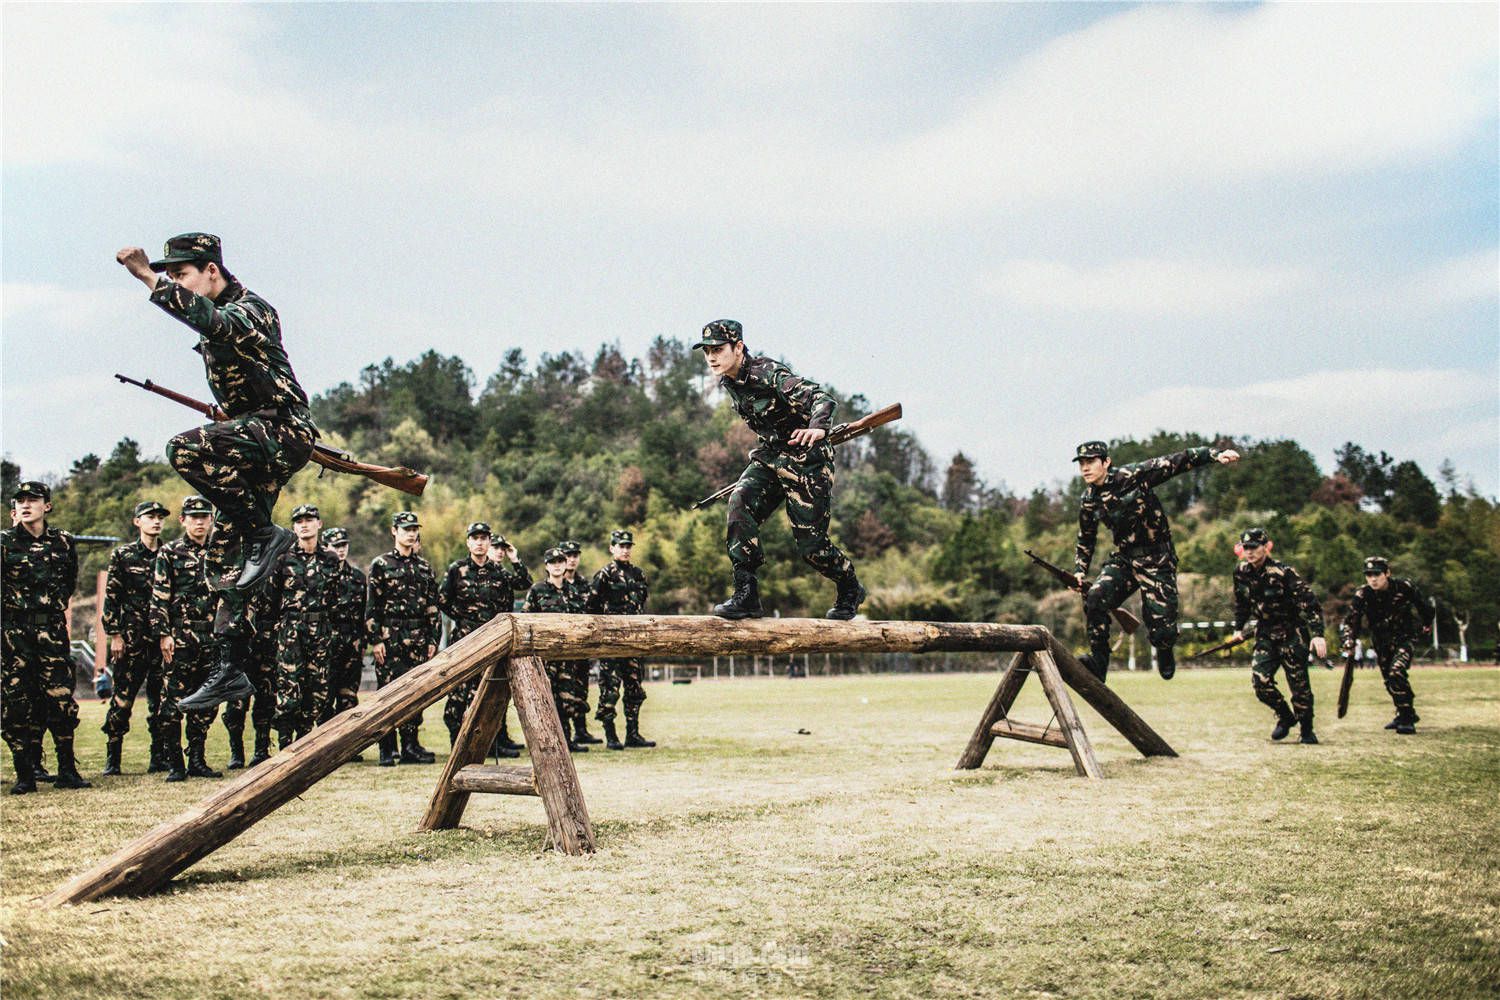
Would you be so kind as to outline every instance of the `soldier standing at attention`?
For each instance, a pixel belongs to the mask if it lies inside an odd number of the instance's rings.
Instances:
[[[626,747],[649,748],[657,744],[642,737],[639,728],[640,707],[647,697],[642,686],[642,664],[640,659],[601,659],[597,718],[604,726],[607,748],[618,751]],[[635,615],[644,613],[648,597],[647,581],[643,571],[632,563],[633,537],[629,530],[620,529],[612,532],[610,542],[612,562],[597,572],[593,578],[587,611],[597,614]],[[622,686],[627,735],[623,745],[619,739],[614,722],[616,701],[620,698]]]
[[[416,513],[401,510],[392,520],[393,549],[373,560],[369,573],[366,632],[376,667],[377,687],[383,687],[436,654],[440,622],[437,583],[429,564],[417,551],[420,544],[420,524]],[[399,726],[400,744],[399,763],[431,764],[436,757],[418,741],[421,714]],[[388,731],[380,740],[380,766],[397,765],[397,733]]]
[[[330,617],[328,658],[331,693],[325,716],[317,721],[324,722],[333,715],[356,706],[363,672],[364,625],[366,618],[367,581],[364,572],[348,561],[349,539],[347,530],[341,526],[323,530],[322,541],[340,560],[340,570]]]
[[[1309,636],[1313,653],[1322,659],[1328,655],[1320,605],[1308,586],[1291,567],[1270,557],[1271,541],[1263,528],[1251,528],[1242,534],[1240,544],[1243,556],[1234,573],[1235,639],[1241,639],[1250,620],[1257,621],[1252,666],[1252,681],[1257,698],[1275,711],[1278,719],[1270,739],[1278,741],[1287,736],[1294,721],[1300,723],[1300,743],[1318,744],[1313,725],[1313,696],[1307,673]],[[1284,671],[1291,694],[1291,708],[1276,687],[1274,676],[1278,666]]]
[[[571,614],[579,612],[575,595],[566,584],[566,556],[560,547],[552,547],[543,554],[546,577],[533,584],[527,593],[522,612]],[[576,696],[572,688],[564,684],[563,679],[570,668],[569,661],[549,660],[543,662],[552,688],[556,709],[570,752],[587,752],[589,748],[575,739],[569,727],[569,721],[576,713],[571,700]]]
[[[439,591],[439,605],[452,621],[448,645],[456,643],[500,613],[513,612],[515,591],[531,587],[531,577],[515,548],[502,537],[494,539],[489,524],[475,521],[467,530],[468,557],[450,563]],[[476,678],[460,686],[451,693],[445,705],[444,720],[450,735],[450,745],[455,744],[458,732],[478,685]],[[501,756],[518,756],[518,751],[500,745]],[[508,564],[491,556],[495,549],[508,560]]]
[[[167,443],[167,460],[189,484],[219,508],[210,571],[223,594],[215,624],[219,658],[201,688],[188,697],[185,709],[202,709],[251,695],[254,686],[245,673],[253,652],[253,624],[248,592],[262,582],[273,560],[292,545],[292,533],[274,524],[272,514],[281,489],[309,459],[318,433],[284,347],[278,314],[264,299],[246,289],[224,266],[219,237],[203,233],[188,233],[168,239],[163,258],[152,263],[139,246],[118,250],[116,260],[151,290],[150,301],[195,331],[210,387],[224,419],[178,434]]]
[[[208,586],[208,544],[214,517],[212,506],[204,496],[192,495],[183,499],[180,518],[185,534],[161,547],[154,565],[150,618],[152,630],[158,640],[164,666],[164,695],[158,724],[168,771],[166,782],[182,782],[188,777],[222,777],[206,765],[205,740],[217,712],[216,705],[194,709],[183,709],[180,699],[203,683],[213,664],[215,654],[214,621],[220,597]],[[183,761],[182,734],[184,712],[188,747],[187,764]]]
[[[270,757],[270,733],[276,710],[277,656],[277,620],[274,612],[266,605],[264,590],[256,595],[255,629],[249,644],[250,654],[244,668],[254,690],[250,696],[234,699],[224,704],[223,722],[228,736],[230,756],[225,768],[232,770],[247,767],[244,755],[244,730],[247,717],[251,722],[254,734],[254,751],[248,766],[254,766]]]
[[[718,385],[729,394],[736,410],[760,439],[728,501],[727,546],[734,577],[734,595],[714,608],[715,615],[735,620],[762,617],[756,574],[763,560],[758,536],[761,523],[784,501],[796,546],[803,559],[823,576],[837,583],[837,597],[828,619],[851,620],[866,596],[850,559],[828,539],[834,469],[832,449],[823,441],[832,425],[835,400],[816,383],[800,377],[780,362],[747,354],[741,324],[732,320],[716,320],[703,328],[701,340],[693,348],[702,349],[709,368],[719,378]]]
[[[162,693],[162,668],[160,647],[150,627],[149,612],[155,560],[161,545],[161,533],[168,508],[153,499],[136,504],[132,520],[139,538],[116,547],[111,553],[106,574],[102,626],[109,639],[109,652],[113,668],[113,695],[101,728],[106,736],[106,762],[104,776],[121,775],[121,754],[124,735],[129,731],[134,702],[143,688],[146,693],[150,753],[147,774],[166,770],[157,723]]]
[[[1214,463],[1231,464],[1240,458],[1236,451],[1199,447],[1113,469],[1105,442],[1091,441],[1079,445],[1074,456],[1086,485],[1080,503],[1075,564],[1076,578],[1086,589],[1085,606],[1090,653],[1081,660],[1101,681],[1106,677],[1110,653],[1110,613],[1139,588],[1142,593],[1142,605],[1150,642],[1156,652],[1159,674],[1168,680],[1176,673],[1174,647],[1177,637],[1178,592],[1176,582],[1177,561],[1166,514],[1153,488],[1184,472]],[[1101,521],[1112,530],[1115,547],[1091,588],[1086,584]]]
[[[305,503],[293,509],[292,518],[296,544],[277,559],[266,588],[266,611],[276,623],[277,640],[275,722],[280,750],[308,733],[322,716],[331,697],[328,652],[331,614],[336,598],[341,567],[338,557],[319,543],[322,524],[318,507]]]
[[[1391,577],[1388,559],[1373,555],[1364,561],[1365,584],[1356,591],[1340,630],[1344,655],[1352,655],[1355,642],[1364,626],[1370,629],[1378,663],[1386,689],[1395,706],[1396,716],[1384,727],[1405,735],[1414,734],[1419,717],[1414,710],[1414,697],[1408,678],[1415,636],[1431,631],[1427,623],[1433,608],[1409,579]]]
[[[572,660],[561,663],[560,681],[569,693],[567,705],[574,713],[571,720],[563,719],[565,730],[571,723],[574,742],[583,745],[596,745],[604,742],[587,730],[589,676],[593,660]],[[581,545],[578,541],[570,539],[560,542],[557,546],[565,556],[565,582],[572,598],[573,613],[585,613],[591,588],[590,583],[579,572]]]
[[[11,794],[35,792],[43,727],[52,733],[58,764],[54,787],[65,789],[92,787],[77,771],[73,736],[78,722],[78,707],[73,695],[74,671],[66,615],[79,572],[74,541],[69,533],[48,526],[45,519],[52,508],[50,487],[38,481],[23,481],[14,490],[16,525],[0,532],[0,627],[3,631],[3,656],[0,660],[0,735],[11,750],[17,775]]]

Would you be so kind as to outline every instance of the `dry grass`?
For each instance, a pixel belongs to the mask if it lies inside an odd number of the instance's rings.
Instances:
[[[438,770],[350,765],[200,864],[164,894],[48,912],[33,902],[88,861],[198,799],[209,782],[172,786],[144,777],[141,740],[127,743],[127,773],[85,793],[43,792],[1,804],[5,997],[131,997],[850,996],[1282,997],[1493,996],[1500,990],[1496,827],[1500,744],[1500,673],[1422,669],[1414,678],[1424,725],[1414,739],[1381,731],[1390,709],[1373,674],[1361,673],[1348,719],[1332,719],[1335,674],[1317,676],[1323,747],[1269,744],[1270,713],[1252,699],[1245,671],[1186,672],[1168,685],[1148,676],[1114,676],[1111,683],[1180,750],[1181,759],[1144,761],[1087,709],[1082,712],[1110,780],[1093,786],[1074,776],[1066,751],[999,741],[982,771],[950,770],[996,681],[994,674],[761,680],[650,687],[645,729],[662,747],[620,754],[595,751],[577,760],[601,850],[582,860],[544,853],[538,800],[475,796],[461,832],[414,834]],[[85,706],[85,770],[102,766],[99,706]],[[1029,688],[1015,714],[1045,721],[1037,690]]]

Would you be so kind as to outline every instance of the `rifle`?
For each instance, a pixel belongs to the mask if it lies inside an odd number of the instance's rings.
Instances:
[[[829,433],[822,443],[836,445],[864,435],[885,424],[902,418],[902,404],[896,403],[885,407],[857,420],[836,425]],[[718,500],[732,493],[739,480],[694,503],[691,508],[695,510],[706,508]]]
[[[1217,652],[1233,649],[1250,640],[1253,636],[1247,634],[1237,639],[1231,639],[1195,654],[1189,659],[1196,659],[1204,657]]]
[[[1041,567],[1070,589],[1086,597],[1091,587],[1082,583],[1072,574],[1027,549],[1024,553]],[[1124,632],[1133,636],[1141,624],[1139,619],[1124,608],[1115,608],[1110,612]]]
[[[1341,680],[1338,697],[1337,708],[1337,717],[1341,719],[1347,713],[1356,660],[1354,653],[1350,652],[1345,657],[1344,670]]]
[[[406,467],[385,467],[356,461],[347,453],[314,441],[311,460],[325,469],[362,476],[397,490],[419,497],[425,490],[429,477]],[[190,408],[216,421],[228,420],[228,416],[219,406],[203,402],[159,385],[148,379],[143,382],[117,373],[113,376],[123,383],[136,386]]]

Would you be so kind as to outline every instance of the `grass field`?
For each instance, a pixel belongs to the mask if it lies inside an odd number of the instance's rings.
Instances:
[[[82,764],[96,789],[5,798],[0,807],[4,997],[524,997],[547,996],[1495,997],[1500,991],[1500,672],[1490,669],[1416,671],[1420,734],[1403,738],[1381,729],[1392,713],[1374,672],[1360,672],[1348,718],[1334,720],[1335,673],[1316,675],[1321,747],[1269,743],[1272,714],[1253,699],[1245,670],[1185,671],[1172,681],[1118,674],[1110,682],[1183,756],[1145,761],[1086,707],[1081,710],[1109,780],[1091,784],[1075,776],[1066,751],[999,740],[981,771],[951,770],[998,678],[979,674],[755,680],[650,686],[643,729],[663,744],[656,750],[580,755],[577,764],[601,849],[586,859],[547,854],[539,800],[476,795],[460,832],[414,834],[438,768],[350,764],[155,895],[44,911],[34,898],[220,784],[200,779],[174,786],[144,776],[144,737],[127,740],[126,777],[102,780],[101,706],[84,705]],[[1012,714],[1047,721],[1033,681]],[[439,712],[429,710],[425,742],[438,749]],[[211,761],[224,761],[223,728],[216,725]]]

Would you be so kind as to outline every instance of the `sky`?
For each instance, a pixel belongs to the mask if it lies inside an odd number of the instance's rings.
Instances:
[[[130,435],[151,455],[192,420],[174,405],[113,382],[114,371],[206,395],[192,333],[157,310],[113,258],[122,245],[156,250],[173,233],[209,230],[223,237],[227,266],[278,309],[293,367],[313,394],[355,377],[365,364],[434,350],[463,357],[481,385],[512,346],[529,357],[614,343],[635,357],[659,334],[688,341],[712,318],[740,319],[751,351],[785,358],[800,373],[880,405],[896,401],[940,468],[962,449],[988,484],[1023,491],[1067,478],[1076,442],[1172,430],[1300,440],[1327,470],[1345,440],[1419,462],[1433,477],[1446,459],[1485,496],[1500,493],[1500,24],[1496,5],[356,5],[28,5],[4,5],[0,240],[0,448],[29,476],[56,473]]]

